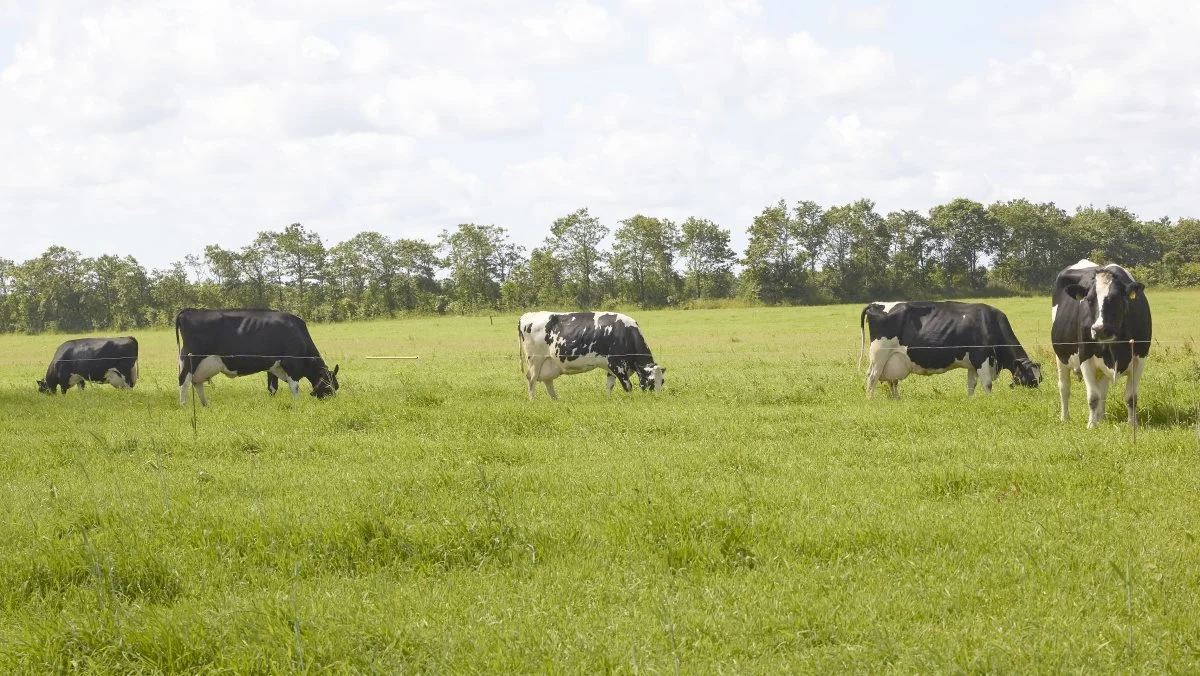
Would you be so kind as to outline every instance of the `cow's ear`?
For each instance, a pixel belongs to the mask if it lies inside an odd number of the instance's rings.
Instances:
[[[332,372],[332,375],[336,377],[338,373],[340,368],[340,364],[336,364],[335,367]]]
[[[1140,282],[1133,282],[1128,288],[1127,292],[1129,300],[1135,300],[1138,296],[1138,294],[1144,291],[1144,284]]]
[[[1072,284],[1066,287],[1065,292],[1070,296],[1078,301],[1082,301],[1087,297],[1088,291],[1086,287],[1078,284]]]

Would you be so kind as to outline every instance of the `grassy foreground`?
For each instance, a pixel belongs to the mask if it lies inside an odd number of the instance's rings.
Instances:
[[[1010,390],[1004,373],[994,395],[966,399],[964,371],[903,381],[900,401],[866,400],[857,363],[859,306],[636,313],[655,355],[668,368],[666,392],[604,395],[599,372],[558,379],[559,401],[526,401],[512,317],[448,318],[312,327],[320,350],[341,367],[342,392],[327,402],[267,395],[264,375],[217,382],[193,432],[191,409],[179,409],[172,332],[141,332],[140,384],[128,393],[97,385],[57,398],[37,394],[35,385],[61,336],[0,338],[0,671],[544,671],[696,672],[985,671],[1021,672],[1196,671],[1200,668],[1200,459],[1200,355],[1191,341],[1200,293],[1150,291],[1157,339],[1140,396],[1144,427],[1133,436],[1118,395],[1110,396],[1107,424],[1089,432],[1082,383],[1074,387],[1072,422],[1059,423],[1046,298],[988,301],[1005,310],[1048,378],[1040,390]],[[419,362],[367,361],[365,355],[420,354]]]

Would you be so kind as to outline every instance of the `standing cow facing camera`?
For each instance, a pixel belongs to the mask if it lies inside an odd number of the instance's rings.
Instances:
[[[1086,258],[1059,272],[1052,291],[1052,341],[1058,364],[1058,379],[1062,421],[1069,420],[1070,375],[1074,370],[1084,379],[1090,412],[1088,427],[1093,427],[1104,418],[1104,408],[1110,386],[1122,375],[1126,376],[1125,399],[1129,424],[1136,427],[1138,423],[1136,411],[1139,384],[1149,352],[1152,335],[1151,311],[1142,284],[1120,265],[1112,264],[1101,266]]]
[[[967,395],[972,396],[978,379],[990,394],[993,382],[1003,368],[1013,374],[1013,386],[1037,387],[1041,380],[1040,365],[1033,362],[1019,342],[1005,314],[997,308],[981,303],[966,303],[950,301],[868,303],[860,314],[860,340],[865,343],[864,322],[869,330],[870,342],[866,389],[871,397],[878,382],[888,383],[893,398],[899,398],[898,383],[910,374],[927,375],[938,374],[959,368],[967,369]],[[860,365],[863,349],[860,344]]]
[[[112,338],[80,338],[66,341],[57,349],[48,367],[45,378],[37,381],[39,393],[52,394],[59,390],[64,394],[73,386],[83,389],[86,382],[108,383],[118,389],[131,389],[136,384],[138,352],[138,342],[132,337]]]
[[[607,371],[607,393],[611,392],[617,381],[627,393],[632,390],[631,377],[637,375],[641,389],[655,391],[663,389],[665,368],[656,364],[636,322],[627,315],[611,312],[532,312],[521,315],[518,324],[519,346],[527,381],[529,398],[533,401],[536,383],[543,382],[551,398],[558,399],[552,381],[561,375],[571,375],[599,369]]]

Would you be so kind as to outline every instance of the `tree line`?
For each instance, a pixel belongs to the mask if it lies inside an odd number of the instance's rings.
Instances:
[[[298,222],[277,231],[263,231],[239,250],[214,244],[165,268],[148,270],[130,256],[105,255],[94,258],[54,245],[38,257],[19,263],[0,257],[0,332],[119,330],[169,324],[180,307],[269,307],[291,311],[313,321],[341,321],[423,313],[458,313],[535,308],[661,307],[724,299],[771,304],[812,304],[889,299],[1045,293],[1058,269],[1085,257],[1101,262],[1120,262],[1149,285],[1200,286],[1200,218],[1141,220],[1124,207],[1079,207],[1072,214],[1053,204],[1020,199],[986,205],[960,198],[921,213],[910,209],[881,214],[869,198],[826,208],[814,202],[781,200],[763,209],[748,226],[748,245],[740,255],[731,248],[731,231],[698,216],[680,222],[637,214],[609,226],[583,208],[553,221],[542,244],[529,251],[513,242],[505,227],[467,223],[443,231],[437,241],[390,237],[378,232],[363,232],[331,246]]]

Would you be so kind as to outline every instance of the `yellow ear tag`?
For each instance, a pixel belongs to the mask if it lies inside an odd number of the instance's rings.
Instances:
[[[1137,292],[1132,290],[1128,292],[1128,296],[1129,300],[1135,300],[1137,297]]]

